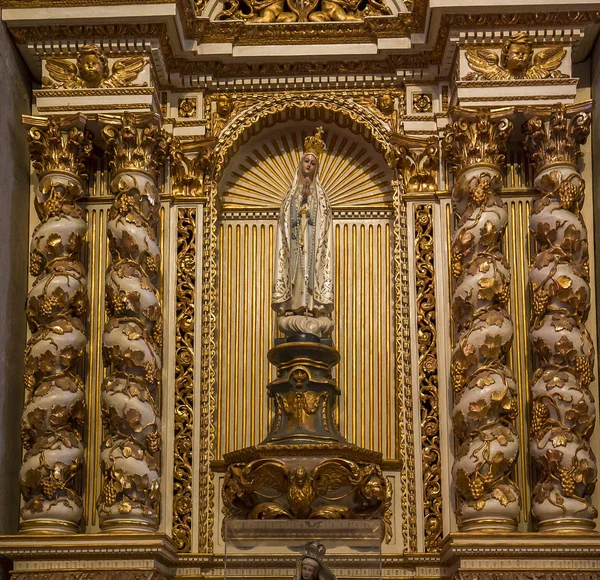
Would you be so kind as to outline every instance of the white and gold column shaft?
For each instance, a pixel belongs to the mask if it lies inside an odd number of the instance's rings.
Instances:
[[[453,287],[452,296],[452,312],[455,334],[455,345],[452,353],[451,376],[455,399],[452,416],[456,445],[453,469],[453,478],[457,496],[456,516],[459,529],[463,531],[490,530],[511,531],[516,529],[520,507],[520,492],[512,477],[511,471],[518,454],[518,434],[513,424],[517,412],[516,385],[506,357],[513,340],[513,324],[506,308],[510,295],[510,269],[502,247],[507,221],[507,206],[499,195],[502,184],[500,167],[505,163],[506,144],[513,126],[506,117],[481,110],[475,113],[458,110],[459,118],[447,126],[443,140],[446,162],[456,172],[452,198],[453,211],[457,221],[451,243]]]
[[[30,127],[28,134],[32,164],[39,180],[35,196],[35,208],[40,220],[32,235],[30,254],[30,272],[35,279],[28,295],[26,310],[31,336],[25,349],[25,375],[26,399],[22,419],[21,433],[25,452],[20,474],[20,483],[23,502],[21,510],[21,530],[30,533],[77,533],[84,508],[77,482],[84,460],[84,444],[82,434],[85,412],[85,395],[79,362],[86,348],[87,274],[81,258],[87,227],[83,210],[77,204],[77,199],[83,194],[87,162],[92,150],[90,135],[85,129],[86,118],[79,115],[48,118],[26,117],[23,122]]]
[[[532,509],[540,531],[583,531],[593,529],[597,511],[591,503],[597,477],[596,461],[590,445],[590,439],[596,420],[594,401],[589,389],[594,361],[594,349],[592,339],[585,325],[590,305],[589,257],[586,227],[581,212],[584,199],[585,184],[576,164],[581,154],[580,147],[588,137],[591,119],[589,102],[572,106],[557,105],[551,109],[532,111],[523,127],[525,149],[535,168],[534,184],[539,193],[532,209],[529,225],[536,246],[529,274],[532,302],[529,334],[534,363],[534,372],[531,380],[532,416],[530,450],[537,468],[537,481],[532,493]]]
[[[160,291],[161,254],[158,237],[160,214],[160,201],[156,183],[159,169],[167,154],[168,143],[155,114],[125,113],[121,116],[100,116],[104,125],[102,133],[110,160],[111,174],[110,188],[115,197],[109,212],[107,225],[110,260],[106,275],[106,311],[108,319],[103,334],[103,352],[107,375],[102,386],[102,408],[104,435],[101,449],[102,489],[98,502],[101,529],[114,532],[135,531],[152,531],[157,528],[160,499],[160,394],[162,327],[162,302]]]

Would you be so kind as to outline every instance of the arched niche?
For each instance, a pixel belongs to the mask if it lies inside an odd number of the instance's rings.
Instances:
[[[386,160],[386,141],[374,139],[374,134],[385,135],[383,124],[364,124],[338,112],[323,114],[323,109],[291,107],[267,117],[254,116],[254,129],[247,131],[239,146],[230,145],[221,155],[228,162],[221,168],[216,193],[220,208],[217,229],[217,334],[216,381],[217,455],[260,442],[267,433],[269,416],[266,384],[275,376],[265,357],[276,335],[275,317],[270,307],[278,207],[293,178],[301,155],[304,136],[312,134],[317,126],[323,126],[327,149],[321,159],[321,180],[330,198],[334,216],[335,327],[333,338],[342,358],[336,373],[342,395],[339,411],[340,428],[351,442],[383,452],[385,458],[397,459],[396,412],[397,384],[395,366],[395,307],[393,254],[395,241],[393,236],[394,208],[393,174]],[[225,130],[234,131],[235,120]]]

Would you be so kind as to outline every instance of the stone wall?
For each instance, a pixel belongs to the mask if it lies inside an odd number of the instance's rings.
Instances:
[[[19,429],[23,395],[23,351],[26,339],[26,330],[24,310],[27,288],[27,269],[29,206],[30,202],[29,187],[28,153],[26,133],[21,123],[21,115],[30,113],[31,101],[31,81],[29,73],[6,28],[3,24],[0,29],[0,174],[0,414],[0,534],[14,533],[18,530],[19,510],[19,472],[21,453],[19,441]]]

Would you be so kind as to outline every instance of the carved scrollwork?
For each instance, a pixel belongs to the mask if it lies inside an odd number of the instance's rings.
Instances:
[[[222,490],[225,518],[250,519],[298,518],[305,519],[363,519],[382,518],[386,540],[391,538],[391,511],[392,491],[390,482],[386,479],[380,467],[373,464],[362,465],[347,459],[335,458],[322,460],[310,469],[302,465],[290,468],[282,461],[275,459],[258,459],[246,464],[234,464],[228,468]]]
[[[457,395],[452,414],[454,430],[459,446],[453,466],[453,475],[458,497],[456,513],[460,529],[477,529],[483,527],[509,530],[515,529],[520,507],[520,493],[510,474],[518,452],[518,435],[513,425],[517,412],[516,385],[506,359],[513,337],[513,325],[506,309],[510,293],[510,270],[502,249],[502,241],[507,223],[507,204],[498,196],[501,185],[499,164],[503,162],[506,143],[513,125],[505,117],[493,122],[489,113],[480,113],[474,118],[462,118],[447,127],[444,142],[447,161],[460,169],[453,190],[453,208],[459,219],[452,240],[452,274],[455,279],[452,296],[452,308],[456,329],[456,343],[452,354],[451,377],[454,390]]]
[[[205,185],[209,184],[209,171],[212,166],[214,141],[211,139],[182,145],[180,138],[174,137],[171,142],[170,153],[172,184],[173,195],[200,196],[205,195]]]
[[[590,304],[589,256],[586,227],[581,213],[586,185],[576,167],[581,145],[589,134],[590,114],[585,109],[585,105],[569,109],[559,104],[548,114],[531,117],[524,125],[524,144],[537,172],[535,183],[540,195],[533,206],[530,219],[530,230],[536,241],[537,252],[532,261],[529,276],[533,305],[530,327],[531,347],[537,364],[531,383],[533,411],[530,449],[538,469],[538,480],[533,491],[533,513],[538,519],[539,529],[591,529],[598,510],[591,503],[597,479],[596,461],[590,445],[596,415],[594,399],[589,389],[594,361],[593,341],[585,326]]]
[[[157,236],[160,202],[155,180],[158,166],[166,157],[166,137],[159,129],[154,116],[125,114],[121,117],[104,117],[105,124],[102,134],[107,144],[113,170],[111,186],[116,198],[108,213],[108,236],[111,261],[106,274],[106,310],[109,317],[103,336],[103,354],[109,373],[102,385],[102,408],[104,432],[101,454],[103,485],[97,502],[102,529],[137,530],[156,527],[160,497],[160,420],[157,401],[160,389],[162,330],[162,305],[158,287],[160,278],[161,256]]]
[[[178,218],[176,311],[177,320],[175,384],[175,427],[173,501],[173,535],[179,551],[190,551],[192,538],[193,472],[192,462],[194,417],[195,322],[196,262],[196,237],[197,233],[196,212],[195,208],[180,208]]]
[[[421,430],[421,448],[423,468],[423,482],[425,533],[425,547],[427,551],[438,551],[441,543],[443,527],[442,514],[442,491],[441,487],[442,467],[440,443],[440,435],[437,346],[433,223],[432,205],[418,205],[415,210],[415,233],[416,281],[417,295],[416,299],[419,358],[419,370]]]
[[[25,384],[27,392],[21,427],[22,440],[25,451],[20,476],[23,504],[21,511],[22,530],[36,532],[77,532],[84,507],[74,480],[83,467],[84,449],[82,434],[85,414],[85,395],[78,364],[85,350],[87,339],[84,320],[87,310],[87,286],[86,271],[80,257],[87,231],[83,210],[77,205],[77,198],[82,195],[86,164],[92,149],[90,135],[84,128],[85,119],[77,115],[47,119],[26,118],[25,122],[30,125],[29,135],[31,159],[40,179],[35,199],[35,207],[41,222],[34,230],[31,241],[30,272],[35,278],[27,299],[26,313],[32,335],[27,344],[25,354]]]
[[[387,157],[391,165],[395,165],[399,175],[403,180],[405,192],[435,192],[438,188],[439,158],[439,143],[437,137],[431,137],[421,141],[414,138],[398,137],[396,146]]]

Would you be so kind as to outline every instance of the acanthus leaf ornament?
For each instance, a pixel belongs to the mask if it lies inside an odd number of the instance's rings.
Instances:
[[[206,139],[183,144],[179,138],[173,137],[169,151],[172,183],[172,191],[173,195],[201,196],[206,194],[205,186],[208,190],[209,181],[208,174],[213,162],[214,139]]]
[[[85,351],[87,339],[84,319],[87,309],[87,278],[81,255],[87,230],[83,212],[76,200],[82,195],[87,162],[92,150],[90,134],[85,129],[85,117],[78,115],[48,118],[25,117],[24,122],[31,127],[29,133],[31,157],[39,179],[34,205],[41,221],[32,234],[30,271],[35,278],[27,299],[27,317],[32,334],[25,351],[25,384],[27,392],[21,427],[23,445],[26,451],[20,473],[21,492],[23,497],[21,529],[26,532],[51,533],[78,532],[83,511],[83,504],[76,482],[84,461],[83,431],[85,412],[85,394],[78,364]]]
[[[99,45],[95,44],[87,44],[80,49],[77,55],[75,64],[68,59],[60,58],[47,58],[45,62],[49,77],[42,77],[42,84],[44,88],[79,89],[86,88],[114,88],[128,86],[137,86],[132,83],[147,64],[145,56],[133,56],[116,59],[111,72],[107,58]]]
[[[500,56],[498,56],[494,50],[481,48],[467,49],[465,55],[470,68],[476,72],[464,76],[463,80],[499,80],[561,78],[569,76],[558,70],[567,52],[561,45],[542,49],[534,54],[533,43],[528,33],[522,32],[512,36],[503,43]]]
[[[431,137],[423,139],[398,135],[392,138],[395,148],[390,151],[387,158],[391,165],[395,165],[399,175],[402,178],[406,192],[419,192],[423,191],[432,192],[437,191],[438,187],[439,161],[439,142],[437,137]]]
[[[538,469],[538,479],[533,490],[532,509],[540,530],[583,531],[593,529],[597,511],[592,501],[597,479],[597,464],[590,442],[596,419],[595,403],[589,385],[593,378],[594,348],[592,339],[585,325],[589,310],[591,296],[587,231],[581,211],[584,197],[585,183],[577,168],[577,162],[590,129],[589,102],[571,106],[557,105],[549,110],[537,110],[523,125],[523,143],[536,171],[535,185],[540,195],[533,206],[530,218],[530,230],[536,241],[536,251],[530,267],[529,278],[533,301],[529,333],[532,352],[536,362],[531,380],[532,418],[530,449]]]

